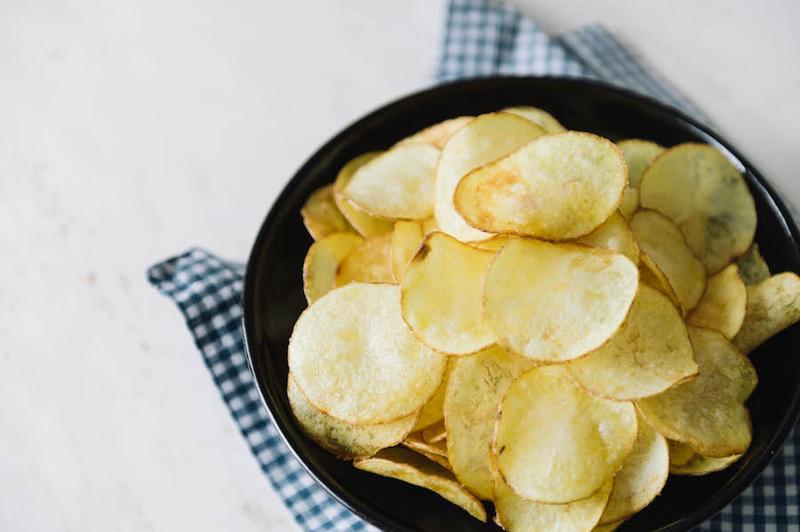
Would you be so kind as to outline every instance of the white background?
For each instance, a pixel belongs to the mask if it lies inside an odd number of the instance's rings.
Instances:
[[[431,83],[445,13],[440,1],[377,2],[373,0],[270,2],[259,0],[90,1],[81,2],[0,0],[0,530],[148,531],[290,530],[296,526],[268,485],[226,411],[174,306],[146,285],[144,271],[151,263],[198,244],[232,258],[243,258],[271,201],[295,169],[331,134],[381,103]],[[592,21],[606,25],[704,108],[723,132],[799,205],[800,123],[800,40],[797,33],[800,3],[788,0],[759,3],[723,0],[654,2],[558,0],[520,0],[519,5],[550,31],[564,31]]]

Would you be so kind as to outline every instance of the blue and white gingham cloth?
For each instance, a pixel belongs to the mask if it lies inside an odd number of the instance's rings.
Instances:
[[[301,527],[307,530],[363,530],[372,528],[337,502],[309,476],[290,452],[272,425],[262,404],[246,361],[241,333],[241,298],[244,268],[242,264],[228,262],[200,249],[192,250],[156,265],[148,271],[149,282],[177,304],[183,315],[215,383],[253,454],[273,487]],[[598,78],[650,96],[681,109],[693,116],[703,118],[703,114],[667,83],[646,69],[637,58],[601,27],[591,26],[557,37],[546,36],[533,22],[508,5],[490,0],[450,0],[441,59],[437,72],[437,79],[444,80],[495,74],[522,75],[532,74]],[[698,530],[800,530],[799,501],[800,430],[796,428],[784,447],[757,481],[739,498],[717,515],[700,526]]]

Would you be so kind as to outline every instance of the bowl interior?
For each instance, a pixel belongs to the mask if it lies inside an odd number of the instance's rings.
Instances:
[[[349,463],[339,461],[307,439],[292,418],[286,394],[287,346],[295,320],[306,306],[301,277],[303,258],[311,242],[298,213],[308,195],[316,188],[332,182],[343,164],[363,152],[381,149],[426,126],[458,115],[474,115],[514,105],[535,105],[552,113],[569,129],[588,131],[616,140],[641,137],[668,146],[687,141],[708,142],[728,153],[744,170],[759,216],[756,240],[772,272],[800,271],[797,231],[784,206],[757,172],[723,140],[675,111],[638,96],[599,83],[552,78],[487,78],[443,85],[391,103],[347,128],[320,149],[296,174],[274,204],[256,239],[247,268],[244,302],[244,325],[249,357],[261,394],[278,431],[311,474],[353,511],[384,529],[459,530],[496,530],[494,523],[481,524],[458,508],[423,489],[355,470]],[[712,515],[742,492],[763,469],[793,426],[800,408],[800,357],[796,356],[800,338],[800,327],[792,327],[767,342],[751,355],[761,381],[748,403],[753,419],[753,443],[745,457],[726,471],[696,478],[671,476],[664,491],[650,506],[626,523],[621,530],[687,529]]]

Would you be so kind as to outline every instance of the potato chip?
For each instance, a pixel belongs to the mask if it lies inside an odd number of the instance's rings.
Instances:
[[[628,221],[639,208],[639,190],[635,188],[627,187],[624,192],[622,201],[618,209],[621,215]]]
[[[435,218],[434,216],[423,221],[422,223],[423,235],[427,235],[440,230]]]
[[[581,131],[542,136],[503,158],[470,172],[458,184],[453,199],[456,209],[468,224],[483,231],[494,233],[513,233],[554,240],[563,240],[579,237],[590,233],[609,217],[619,207],[627,181],[627,169],[621,154],[616,145],[601,137]]]
[[[688,316],[687,323],[716,330],[722,333],[729,339],[734,337],[741,329],[745,314],[747,303],[747,288],[739,275],[736,264],[731,264],[709,278],[707,284],[705,292],[696,306]]]
[[[598,521],[608,500],[613,483],[610,479],[604,483],[600,489],[587,498],[564,504],[549,504],[533,502],[519,496],[497,475],[495,487],[494,503],[501,526],[509,532],[522,532],[587,531],[592,529]]]
[[[565,132],[566,128],[562,125],[549,113],[539,108],[528,106],[517,106],[504,109],[503,112],[510,113],[520,116],[532,122],[540,127],[547,133],[556,133]]]
[[[639,256],[640,254],[638,245],[630,228],[624,218],[619,212],[615,212],[610,217],[591,233],[578,239],[577,242],[585,244],[594,247],[607,249],[619,252],[626,256],[633,262],[638,265],[640,260]]]
[[[483,241],[477,241],[469,244],[479,249],[495,252],[498,251],[511,240],[520,238],[514,235],[500,234],[499,235],[495,235],[488,239]]]
[[[410,445],[407,440],[400,443],[402,446],[412,450],[413,451],[438,464],[448,470],[452,472],[451,466],[446,456],[442,456],[442,455],[424,450],[420,448],[415,448],[411,445]]]
[[[670,473],[680,475],[699,476],[723,470],[737,461],[744,455],[740,454],[719,458],[707,457],[695,454],[686,464],[680,465],[670,465]]]
[[[754,285],[770,277],[770,270],[764,259],[760,253],[758,244],[753,243],[743,255],[737,258],[736,263],[738,267],[740,276],[747,286]]]
[[[335,287],[336,273],[341,262],[352,250],[364,242],[361,237],[353,233],[334,233],[319,240],[310,247],[305,258],[303,266],[303,285],[304,293],[309,304],[315,301]]]
[[[447,140],[456,132],[474,119],[474,117],[468,116],[461,116],[454,118],[445,120],[422,130],[415,134],[400,141],[399,145],[415,143],[428,143],[439,149],[442,149]]]
[[[745,354],[749,353],[771,337],[800,320],[800,278],[794,272],[785,272],[773,276],[747,289],[748,299],[743,325],[734,339],[734,344]]]
[[[324,414],[308,401],[290,375],[288,381],[287,392],[290,405],[296,420],[307,435],[319,445],[341,459],[350,460],[354,458],[372,456],[381,449],[398,444],[408,435],[418,416],[417,412],[386,424],[364,425],[353,425]]]
[[[372,216],[356,208],[344,197],[343,192],[352,179],[353,175],[359,168],[379,155],[381,152],[372,152],[358,156],[346,164],[339,172],[333,186],[334,199],[339,209],[353,228],[365,238],[369,238],[391,232],[393,225],[391,221]]]
[[[354,283],[331,291],[304,311],[295,324],[288,348],[289,367],[295,381],[308,400],[324,413],[350,423],[371,424],[386,423],[409,415],[419,410],[433,396],[444,375],[447,358],[418,342],[401,317],[399,287],[391,285]]]
[[[399,448],[391,448],[380,451],[373,457],[354,461],[354,466],[358,469],[395,479],[431,490],[447,500],[460,507],[477,519],[485,522],[487,515],[481,502],[473,496],[457,482],[451,473],[442,467],[407,449]]]
[[[484,314],[499,343],[527,357],[542,361],[567,361],[581,356],[599,347],[613,335],[624,321],[638,288],[638,270],[630,260],[618,253],[569,243],[556,244],[530,239],[516,239],[508,242],[498,253],[486,276],[484,302]]]
[[[443,420],[429,426],[422,430],[422,435],[424,440],[430,443],[441,443],[445,441],[447,435],[445,426]]]
[[[696,454],[692,448],[684,443],[673,440],[667,440],[668,442],[670,458],[670,466],[674,465],[678,466],[687,464]]]
[[[520,496],[537,502],[562,504],[589,497],[620,469],[633,448],[637,438],[637,420],[633,403],[607,400],[591,394],[575,384],[561,365],[539,366],[523,374],[510,385],[501,403],[493,446],[498,471],[512,490]]]
[[[661,394],[640,400],[636,403],[647,422],[667,438],[687,443],[697,453],[711,457],[723,457],[744,452],[750,444],[751,438],[750,416],[743,403],[757,385],[757,375],[750,361],[737,350],[722,334],[710,329],[689,327],[689,334],[694,350],[695,357],[700,369],[697,377],[680,384]]]
[[[687,245],[678,227],[664,215],[652,210],[640,210],[630,219],[630,227],[642,251],[650,257],[664,274],[673,288],[684,311],[691,310],[697,303],[705,290],[706,278],[706,271],[699,259],[697,259]]]
[[[611,523],[603,525],[598,525],[593,528],[591,532],[612,532],[618,529],[625,521],[618,521],[620,522]]]
[[[394,283],[394,278],[392,272],[391,247],[391,234],[385,234],[380,236],[368,239],[352,249],[348,255],[339,263],[335,278],[336,286],[342,286],[354,282],[381,283]]]
[[[440,150],[430,145],[422,143],[413,143],[396,146],[367,162],[356,170],[347,186],[343,189],[343,194],[356,208],[375,216],[393,219],[428,219],[433,213],[433,199],[434,177]]]
[[[680,308],[680,303],[676,294],[669,282],[667,278],[652,259],[644,253],[640,252],[640,280],[641,282],[658,290],[670,299],[676,307]]]
[[[423,429],[436,424],[442,423],[444,418],[443,405],[452,365],[452,362],[449,361],[445,374],[440,385],[431,399],[425,405],[422,409],[418,420],[413,430],[415,431]]]
[[[610,340],[586,356],[567,364],[570,374],[578,384],[590,391],[610,399],[631,400],[658,394],[696,374],[698,370],[686,328],[680,315],[668,298],[655,289],[642,283],[627,318],[618,331]]]
[[[715,273],[727,264],[731,259],[744,253],[753,241],[756,225],[756,213],[753,199],[741,174],[727,158],[712,146],[688,143],[679,145],[669,149],[656,159],[645,172],[640,183],[640,199],[642,207],[660,211],[674,221],[683,234],[689,247],[705,266],[709,273]]]
[[[314,240],[319,240],[330,234],[342,232],[352,232],[353,228],[345,218],[335,203],[332,185],[327,185],[313,192],[301,209],[301,216],[305,226]]]
[[[489,452],[499,403],[507,388],[519,375],[535,366],[535,362],[515,354],[500,346],[495,346],[470,356],[453,358],[444,405],[446,430],[449,436],[447,440],[448,455],[454,472],[459,481],[478,497],[487,500],[492,498],[492,476],[489,459]]]
[[[435,185],[435,204],[434,208],[436,220],[442,231],[464,242],[479,241],[487,238],[492,235],[469,226],[455,209],[453,202],[454,193],[461,178],[473,170],[508,154],[534,139],[544,134],[544,130],[530,121],[509,113],[500,113],[483,114],[468,124],[451,137],[442,150],[436,174]]]
[[[438,442],[427,442],[422,436],[420,432],[413,432],[407,436],[403,442],[404,446],[413,450],[436,455],[443,457],[447,457],[447,447],[446,442],[442,441]]]
[[[492,252],[481,250],[460,242],[444,233],[435,232],[428,236],[406,269],[401,287],[403,318],[419,338],[429,346],[444,353],[460,355],[476,352],[494,343],[494,336],[484,318],[482,310],[483,282],[488,267],[494,256]]]
[[[391,238],[391,265],[394,281],[398,283],[402,281],[405,270],[411,260],[424,240],[423,224],[415,221],[405,221],[401,220],[396,222]]]
[[[638,421],[638,436],[633,450],[625,460],[621,470],[615,475],[612,491],[599,522],[601,524],[611,524],[627,518],[649,505],[662,490],[667,480],[669,472],[669,452],[666,439],[654,430],[640,417]]]
[[[644,172],[653,162],[656,158],[664,152],[665,148],[653,142],[639,139],[629,139],[617,143],[622,153],[629,171],[629,187],[636,188],[640,186],[641,179]]]

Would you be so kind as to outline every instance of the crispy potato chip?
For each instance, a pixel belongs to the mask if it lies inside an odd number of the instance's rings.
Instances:
[[[451,473],[439,465],[407,449],[399,448],[391,448],[380,451],[373,457],[354,461],[354,466],[359,469],[383,476],[400,480],[432,491],[460,507],[477,519],[485,522],[487,515],[481,502],[473,496],[457,482]]]
[[[611,479],[605,482],[600,489],[587,498],[564,504],[549,504],[533,502],[519,496],[497,475],[494,491],[494,503],[501,526],[509,532],[522,532],[587,531],[592,529],[598,521],[609,498],[613,483]]]
[[[644,420],[639,417],[637,441],[632,452],[628,456],[614,479],[612,491],[599,522],[601,524],[611,524],[624,520],[647,506],[659,495],[667,480],[669,472],[669,452],[666,439],[650,427]]]
[[[623,198],[618,210],[623,217],[628,221],[639,208],[639,191],[635,188],[627,187],[623,195]]]
[[[353,228],[365,238],[369,238],[391,232],[393,225],[391,221],[372,216],[355,208],[343,195],[344,190],[350,182],[356,170],[379,155],[381,152],[372,152],[358,156],[346,164],[340,171],[333,185],[334,200],[339,209]]]
[[[734,339],[734,344],[745,354],[749,353],[771,337],[800,320],[800,278],[794,272],[785,272],[773,276],[747,289],[748,296],[746,311],[742,327]]]
[[[640,252],[640,280],[641,282],[658,290],[669,298],[677,308],[680,308],[680,303],[676,294],[669,282],[667,278],[650,257],[644,253]]]
[[[401,316],[399,286],[355,283],[329,292],[304,311],[295,324],[288,348],[288,364],[294,379],[307,399],[324,413],[349,423],[370,424],[386,423],[409,415],[419,410],[433,396],[444,375],[447,359],[419,342],[403,321]]]
[[[740,454],[719,458],[707,457],[696,454],[685,464],[681,465],[670,465],[670,473],[680,475],[699,476],[723,470],[737,461],[744,455]]]
[[[372,456],[381,449],[398,444],[408,435],[418,416],[416,413],[385,424],[365,425],[355,425],[344,422],[325,414],[316,408],[304,395],[290,375],[288,381],[287,390],[289,402],[295,418],[306,434],[319,445],[341,459],[350,460],[354,458]]]
[[[484,318],[482,310],[483,280],[489,265],[494,257],[492,252],[481,250],[460,242],[444,233],[435,232],[427,237],[406,269],[401,287],[403,318],[419,338],[429,346],[443,353],[458,355],[473,353],[494,344],[494,336]]]
[[[345,218],[335,203],[332,185],[328,185],[314,191],[301,209],[301,216],[305,226],[314,240],[319,240],[330,234],[342,232],[352,232],[353,228]]]
[[[402,281],[404,272],[410,261],[416,253],[421,244],[424,239],[423,224],[415,221],[407,221],[401,220],[396,222],[391,238],[391,264],[394,281],[398,283]]]
[[[336,272],[335,281],[337,287],[354,282],[381,283],[394,283],[394,278],[392,272],[391,247],[392,234],[385,234],[380,236],[371,238],[354,247],[350,252],[340,263]]]
[[[750,416],[743,403],[757,385],[757,375],[750,361],[737,350],[722,334],[710,329],[689,327],[689,335],[700,370],[698,376],[674,387],[661,394],[640,400],[636,403],[649,424],[668,438],[686,443],[697,453],[711,457],[723,457],[744,452],[750,444],[751,438]]]
[[[508,154],[534,139],[544,134],[544,130],[530,121],[509,113],[502,113],[483,114],[468,124],[451,137],[442,150],[435,180],[435,203],[434,208],[436,220],[442,231],[464,242],[479,241],[487,238],[492,235],[469,226],[455,209],[453,202],[454,193],[461,178],[473,170]]]
[[[630,260],[618,253],[574,244],[556,244],[530,239],[516,239],[508,242],[498,253],[485,279],[484,313],[497,338],[497,342],[529,358],[544,361],[566,361],[579,357],[600,346],[612,336],[624,321],[638,288],[638,270]]]
[[[705,290],[706,272],[701,262],[695,257],[685,241],[678,227],[664,215],[652,210],[640,210],[630,219],[630,227],[642,251],[650,257],[664,274],[673,288],[684,311],[693,309]]]
[[[470,244],[476,248],[494,252],[498,251],[511,240],[520,238],[514,235],[500,234],[483,241],[477,241]]]
[[[618,529],[625,521],[618,521],[620,522],[611,523],[603,525],[598,525],[593,528],[591,532],[612,532]]]
[[[433,443],[425,440],[422,436],[420,432],[413,432],[407,436],[403,442],[403,445],[413,450],[436,455],[443,457],[447,457],[447,447],[446,442],[442,441]]]
[[[687,464],[696,454],[691,447],[681,442],[673,440],[667,440],[668,442],[670,458],[670,465],[678,466]]]
[[[503,112],[510,113],[520,116],[532,122],[540,127],[547,133],[556,133],[565,132],[566,128],[562,125],[549,113],[539,108],[528,106],[517,106],[504,109]]]
[[[435,218],[434,216],[423,221],[422,224],[423,234],[426,235],[440,230]]]
[[[665,148],[653,142],[639,139],[628,139],[618,143],[618,146],[622,152],[629,171],[629,187],[636,188],[640,186],[641,179],[644,172],[653,162],[659,156],[665,151]]]
[[[738,273],[737,264],[731,264],[709,278],[707,284],[705,292],[697,305],[688,316],[687,323],[716,330],[722,333],[729,339],[734,337],[742,327],[747,304],[747,288]]]
[[[303,285],[304,293],[309,304],[315,301],[335,287],[336,279],[336,273],[341,262],[352,250],[364,242],[361,237],[353,233],[334,233],[319,240],[310,246],[303,265]]]
[[[448,470],[452,472],[452,468],[446,456],[443,456],[439,454],[430,452],[422,449],[412,447],[412,445],[409,445],[407,441],[402,441],[401,445],[413,451],[438,464]]]
[[[535,366],[536,362],[515,354],[500,346],[495,346],[470,356],[453,358],[451,362],[451,371],[444,403],[446,430],[449,436],[447,440],[448,455],[454,472],[459,481],[478,497],[487,500],[492,498],[492,475],[489,458],[489,452],[499,403],[508,386],[521,374]]]
[[[474,117],[468,116],[462,116],[448,119],[428,127],[411,136],[404,139],[397,144],[401,145],[415,143],[428,143],[439,149],[442,149],[447,140],[456,132],[474,119]]]
[[[619,252],[626,256],[633,262],[638,265],[640,260],[639,255],[640,255],[639,248],[632,232],[625,219],[619,212],[615,212],[610,217],[591,233],[578,239],[577,242],[585,244],[594,247],[607,249]]]
[[[463,177],[457,187],[453,198],[456,209],[468,224],[483,231],[494,233],[513,233],[555,240],[571,239],[590,233],[609,217],[619,206],[627,181],[627,169],[621,154],[615,145],[602,137],[582,132],[568,132],[542,136],[504,157],[475,170]]]
[[[344,196],[357,208],[374,216],[395,219],[428,219],[433,213],[433,199],[434,177],[440,150],[428,144],[413,143],[396,146],[367,162],[357,169],[343,192]]]
[[[590,391],[610,399],[631,400],[655,395],[696,374],[698,370],[685,325],[678,312],[666,296],[655,289],[642,284],[625,321],[615,335],[607,342],[587,356],[571,362],[567,366],[570,374],[578,384]]]
[[[709,273],[717,272],[735,257],[744,253],[753,241],[756,225],[756,213],[753,199],[741,174],[723,154],[709,145],[687,143],[670,148],[655,160],[644,173],[640,185],[640,199],[642,207],[657,210],[668,216],[680,229],[693,253],[702,261]]]
[[[424,440],[430,443],[441,443],[445,441],[447,435],[445,426],[443,420],[429,426],[422,430],[422,435]]]
[[[758,244],[753,243],[744,254],[737,259],[736,263],[739,269],[739,273],[746,286],[754,285],[770,277],[770,270],[764,259],[760,253]]]
[[[418,420],[414,427],[413,431],[421,430],[436,424],[442,423],[444,418],[443,405],[452,365],[452,361],[448,361],[447,369],[440,385],[437,389],[434,395],[422,409]]]
[[[607,400],[591,394],[575,384],[562,366],[552,365],[535,368],[521,375],[509,387],[501,403],[492,449],[496,458],[497,469],[505,481],[517,495],[537,502],[562,504],[589,497],[620,469],[625,459],[633,449],[637,436],[637,420],[633,403]]]

